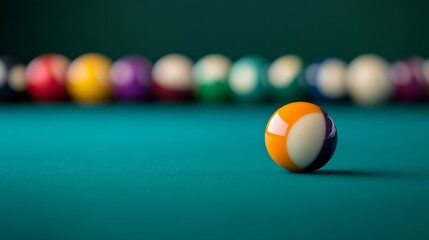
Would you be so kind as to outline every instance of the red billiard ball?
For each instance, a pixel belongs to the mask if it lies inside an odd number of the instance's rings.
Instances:
[[[26,72],[28,91],[33,100],[43,102],[48,102],[65,100],[67,97],[67,93],[65,84],[66,78],[66,74],[69,63],[69,60],[64,56],[57,54],[45,54],[33,59],[28,66]]]
[[[171,54],[163,57],[156,62],[153,68],[152,74],[153,82],[154,93],[155,97],[159,100],[168,101],[181,101],[190,99],[192,96],[193,84],[193,80],[192,73],[193,63],[190,59],[185,56],[178,54]]]

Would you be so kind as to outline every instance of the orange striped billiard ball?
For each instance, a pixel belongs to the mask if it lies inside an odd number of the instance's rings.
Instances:
[[[327,113],[318,106],[307,102],[295,102],[286,105],[277,110],[271,117],[266,127],[265,134],[265,142],[266,148],[270,156],[277,164],[286,169],[293,172],[312,172],[324,166],[331,158],[335,151],[337,144],[337,131],[334,122]]]

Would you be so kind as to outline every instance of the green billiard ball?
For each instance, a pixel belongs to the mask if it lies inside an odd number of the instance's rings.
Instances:
[[[304,64],[301,58],[295,55],[285,55],[275,60],[270,66],[267,73],[267,80],[269,87],[269,93],[272,98],[279,100],[288,102],[299,101],[306,99],[306,87],[304,75]]]
[[[228,86],[230,90],[232,96],[235,100],[240,101],[259,101],[265,99],[267,95],[267,84],[266,73],[268,65],[267,60],[258,56],[247,56],[242,58],[235,62],[231,68],[228,81]]]
[[[213,54],[205,56],[201,59],[194,65],[193,70],[194,88],[196,97],[201,101],[218,102],[228,100],[229,94],[227,83],[228,75],[231,65],[231,61],[226,57],[222,55],[218,54]]]

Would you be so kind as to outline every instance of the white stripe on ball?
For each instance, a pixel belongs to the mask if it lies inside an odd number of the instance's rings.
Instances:
[[[326,130],[326,126],[325,121],[323,114],[319,113],[312,113],[305,115],[296,121],[290,130],[286,143],[287,150],[292,161],[300,168],[304,168],[310,165],[315,159],[318,155],[323,145],[325,137]]]

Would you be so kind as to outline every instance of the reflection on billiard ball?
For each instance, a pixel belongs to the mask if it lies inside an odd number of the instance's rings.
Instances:
[[[346,72],[347,66],[345,62],[339,59],[335,58],[327,58],[320,61],[314,63],[309,66],[306,71],[306,76],[307,84],[309,88],[309,92],[312,98],[317,101],[325,101],[323,100],[334,101],[344,99],[346,95],[346,86],[345,88]]]
[[[70,65],[67,74],[67,89],[72,99],[79,103],[88,104],[102,103],[108,100],[111,96],[112,86],[111,88],[110,73],[110,69],[112,64],[110,59],[103,55],[94,53],[89,53],[80,56],[73,61]]]
[[[256,101],[265,99],[267,95],[267,84],[266,73],[268,65],[268,62],[264,59],[258,56],[247,56],[240,59],[233,64],[231,68],[228,80],[228,86],[230,90],[232,96],[235,100],[242,101]]]
[[[295,55],[285,55],[275,60],[271,65],[268,70],[268,80],[270,95],[275,99],[283,101],[290,102],[302,100],[305,98],[305,89],[304,70],[304,66],[303,62],[301,58]]]
[[[204,57],[197,62],[194,66],[193,71],[193,76],[195,88],[195,93],[197,98],[203,101],[217,102],[227,100],[229,95],[227,84],[228,75],[231,65],[231,61],[226,57],[222,55],[216,54],[212,54]]]
[[[130,56],[126,56],[116,61],[113,65],[111,71],[111,79],[113,84],[113,88],[114,94],[117,100],[122,101],[136,101],[146,99],[150,97],[152,92],[152,83],[151,72],[152,66],[150,62],[145,58],[141,56],[135,55]]]
[[[0,100],[5,101],[11,101],[24,100],[27,96],[26,90],[27,88],[25,78],[25,65],[24,65],[14,57],[10,56],[2,56],[0,59]]]
[[[33,59],[29,64],[26,70],[26,77],[29,95],[36,101],[48,102],[65,100],[67,97],[66,87],[65,86],[67,70],[70,61],[64,56],[57,54],[45,54]]]
[[[393,64],[390,72],[392,81],[394,85],[394,96],[396,100],[405,101],[420,101],[424,99],[426,95],[426,84],[423,75],[422,68],[423,60],[419,57],[412,57],[402,61],[398,61]]]
[[[183,55],[177,54],[170,54],[163,57],[156,62],[153,68],[152,74],[153,82],[153,88],[155,97],[159,100],[166,101],[178,101],[189,100],[192,96],[193,85],[192,76],[192,72],[193,62],[187,57]]]
[[[337,145],[337,131],[334,122],[327,113],[318,106],[307,102],[295,102],[286,105],[277,110],[271,117],[266,126],[265,133],[265,142],[266,148],[270,156],[277,164],[286,169],[293,172],[312,172],[322,167],[330,160],[334,153]]]
[[[354,59],[350,64],[347,70],[346,85],[347,90],[352,100],[356,103],[365,106],[370,106],[379,105],[386,102],[391,98],[393,91],[393,84],[389,78],[389,69],[388,62],[379,56],[371,54],[365,54]]]

